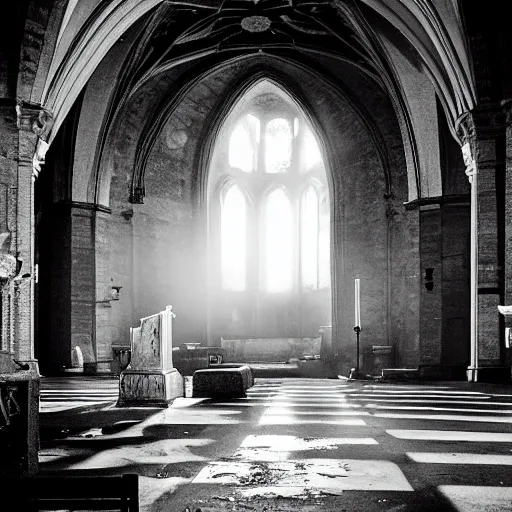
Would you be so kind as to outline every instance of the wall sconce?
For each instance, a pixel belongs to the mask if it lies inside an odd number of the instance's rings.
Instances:
[[[116,285],[112,285],[108,294],[107,298],[103,300],[96,301],[96,303],[110,303],[111,301],[115,301],[119,300],[120,296],[120,290],[123,286]]]
[[[111,299],[109,300],[119,300],[120,296],[120,290],[122,287],[123,286],[112,285],[111,288],[110,295]]]
[[[433,278],[434,269],[432,268],[426,268],[425,270],[424,283],[427,290],[428,291],[432,291],[434,286],[434,276]]]

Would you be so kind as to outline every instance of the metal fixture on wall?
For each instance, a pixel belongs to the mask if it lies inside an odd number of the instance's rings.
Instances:
[[[115,301],[119,300],[120,296],[120,289],[123,287],[119,285],[112,285],[108,294],[107,298],[94,302],[97,303],[110,303],[111,301]]]

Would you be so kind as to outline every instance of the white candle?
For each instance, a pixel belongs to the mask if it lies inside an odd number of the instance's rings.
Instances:
[[[360,312],[360,279],[356,278],[355,281],[355,327],[361,327]]]

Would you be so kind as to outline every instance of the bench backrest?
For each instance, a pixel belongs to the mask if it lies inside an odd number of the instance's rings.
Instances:
[[[16,510],[38,511],[43,510],[116,510],[124,512],[139,512],[138,474],[126,474],[121,476],[40,476],[23,478],[11,483],[20,490],[19,499],[26,508],[20,507]]]

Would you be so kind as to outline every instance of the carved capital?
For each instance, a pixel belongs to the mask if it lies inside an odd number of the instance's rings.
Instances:
[[[36,147],[32,158],[33,178],[36,179],[41,171],[41,167],[45,162],[45,156],[49,146],[47,139],[53,124],[53,118],[50,112],[37,105],[30,105],[22,101],[18,101],[16,106],[17,118],[17,125],[19,130],[33,133],[36,137]]]
[[[31,131],[41,139],[46,141],[53,124],[53,116],[49,111],[37,105],[31,105],[19,100],[16,105],[17,119],[17,123],[18,129],[26,131]]]
[[[455,128],[462,146],[467,143],[474,144],[476,137],[476,128],[473,116],[471,112],[466,112],[458,118],[455,124]]]

